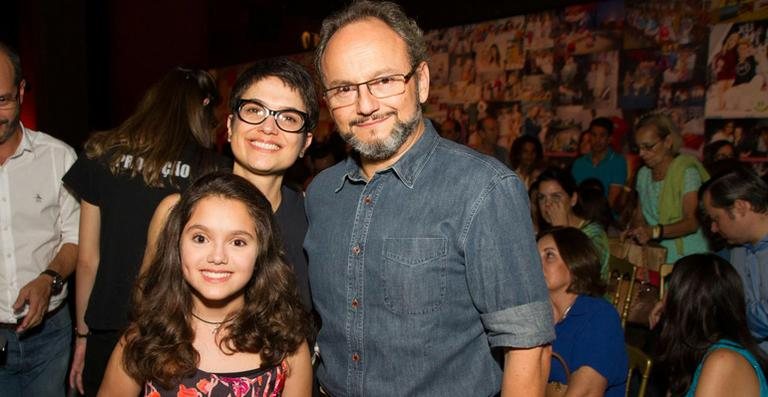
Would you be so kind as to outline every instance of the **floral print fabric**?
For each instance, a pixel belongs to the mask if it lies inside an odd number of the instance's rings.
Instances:
[[[198,369],[192,377],[184,378],[176,388],[166,390],[150,381],[145,384],[144,391],[144,397],[273,397],[277,397],[281,395],[284,387],[287,367],[284,361],[280,365],[264,369],[263,368],[235,373],[211,373]]]

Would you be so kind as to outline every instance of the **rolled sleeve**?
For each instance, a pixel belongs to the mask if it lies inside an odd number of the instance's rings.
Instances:
[[[69,189],[62,185],[59,192],[59,199],[60,210],[61,244],[69,243],[78,244],[79,238],[79,221],[80,207],[78,201],[70,191]],[[76,155],[74,151],[69,149],[64,159],[65,163],[63,168],[66,172],[75,163]]]
[[[551,304],[547,301],[538,301],[491,313],[481,314],[481,319],[487,333],[490,345],[494,347],[505,347],[528,348],[550,343],[555,337],[552,321]]]
[[[524,186],[513,173],[496,178],[481,194],[475,206],[475,213],[467,230],[465,249],[468,285],[474,303],[478,310],[493,346],[528,347],[549,343],[554,338],[551,308],[532,227],[527,195]]]

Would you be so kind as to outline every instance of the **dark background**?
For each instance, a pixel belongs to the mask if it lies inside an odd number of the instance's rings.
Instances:
[[[280,1],[240,0],[0,0],[0,40],[19,50],[30,89],[25,99],[22,118],[30,126],[59,137],[78,149],[91,131],[113,128],[129,115],[145,90],[165,72],[176,65],[204,68],[211,68],[237,64],[260,58],[302,52],[300,36],[303,31],[317,32],[323,18],[349,2],[338,0],[286,0]],[[460,25],[557,8],[586,1],[551,0],[517,1],[442,1],[399,1],[409,15],[416,18],[423,30]]]

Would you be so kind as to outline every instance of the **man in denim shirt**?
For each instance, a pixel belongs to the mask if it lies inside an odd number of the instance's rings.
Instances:
[[[357,2],[324,21],[315,61],[323,81],[325,99],[340,133],[356,152],[351,158],[319,174],[308,189],[306,205],[310,228],[304,243],[309,256],[310,282],[315,306],[323,322],[318,338],[321,360],[317,375],[326,394],[334,396],[487,396],[496,394],[529,396],[542,395],[549,368],[549,342],[554,338],[552,315],[531,224],[525,187],[515,174],[496,160],[439,137],[431,123],[422,117],[420,104],[427,100],[429,81],[426,48],[420,29],[395,4],[383,2]],[[503,360],[503,370],[491,351],[498,351]]]
[[[747,319],[750,330],[764,352],[768,353],[768,185],[750,169],[736,168],[711,179],[700,188],[700,200],[711,222],[712,232],[721,234],[733,247],[730,251],[730,260],[742,279],[747,307]]]

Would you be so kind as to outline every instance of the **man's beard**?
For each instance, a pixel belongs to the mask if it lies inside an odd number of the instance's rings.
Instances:
[[[376,114],[368,118],[353,120],[350,124],[350,129],[346,132],[340,134],[345,141],[350,144],[355,151],[359,153],[362,158],[367,160],[380,161],[391,158],[402,146],[408,138],[412,135],[419,123],[422,117],[422,110],[417,100],[416,110],[412,118],[408,120],[404,121],[397,119],[389,135],[383,138],[374,140],[373,142],[366,142],[356,136],[352,131],[352,127],[365,121],[373,120],[391,115],[397,116],[395,112],[380,114]]]
[[[0,144],[3,144],[9,140],[14,134],[18,129],[20,125],[20,120],[19,113],[18,111],[9,119],[0,119]]]

